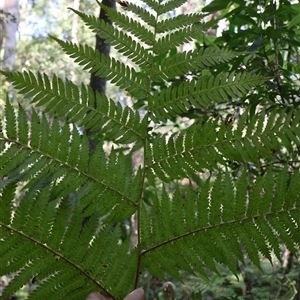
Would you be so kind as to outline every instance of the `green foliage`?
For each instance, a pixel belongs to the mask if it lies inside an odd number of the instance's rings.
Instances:
[[[112,57],[105,57],[86,44],[77,45],[54,38],[66,53],[85,69],[109,80],[119,88],[127,92],[134,102],[134,107],[125,106],[93,91],[86,85],[77,86],[69,80],[38,73],[35,77],[31,72],[3,73],[20,93],[42,108],[44,113],[40,115],[33,109],[29,118],[21,106],[16,111],[7,99],[0,137],[0,194],[0,258],[1,274],[12,274],[13,278],[2,294],[1,300],[13,294],[30,280],[37,285],[28,299],[83,299],[92,291],[101,291],[116,299],[120,299],[138,285],[140,273],[146,270],[163,279],[168,274],[181,281],[180,269],[194,275],[207,276],[208,269],[218,273],[218,263],[225,265],[237,276],[237,261],[244,262],[244,249],[251,261],[260,269],[260,253],[271,261],[273,252],[280,261],[280,246],[283,242],[295,255],[300,239],[300,210],[299,173],[277,159],[283,152],[287,157],[299,150],[299,112],[296,107],[277,107],[271,110],[246,108],[238,119],[229,121],[215,116],[194,120],[184,129],[172,135],[159,129],[167,125],[168,121],[196,110],[229,103],[235,99],[244,97],[263,81],[270,79],[252,72],[232,70],[216,74],[212,69],[229,62],[233,63],[239,54],[234,51],[212,47],[179,53],[173,49],[199,36],[206,27],[201,21],[202,15],[181,16],[165,20],[162,16],[186,1],[174,0],[162,5],[162,1],[144,0],[151,10],[129,4],[127,10],[137,14],[143,22],[135,21],[123,11],[117,12],[100,5],[114,22],[113,28],[91,16],[75,11],[92,30],[114,46],[123,56],[132,61],[132,66]],[[118,223],[129,219],[135,212],[137,221],[137,244],[129,238],[122,240]],[[101,129],[97,150],[90,154],[88,136],[82,129],[93,131]],[[133,155],[142,155],[142,164],[133,167]],[[190,178],[189,187],[182,187],[180,183],[183,178]],[[50,113],[55,116],[51,123],[45,116]],[[232,172],[236,164],[241,166],[238,173]],[[249,167],[263,172],[251,173]],[[114,142],[114,147],[108,147],[107,141]],[[198,76],[187,77],[195,71]]]
[[[300,66],[299,52],[300,46],[300,25],[298,21],[300,5],[295,1],[286,0],[274,1],[261,1],[257,0],[245,1],[232,1],[215,0],[203,10],[207,12],[215,12],[220,9],[220,19],[224,18],[228,23],[228,25],[220,37],[213,37],[210,41],[205,38],[201,41],[199,38],[199,44],[208,44],[212,43],[220,47],[225,47],[230,50],[246,52],[246,55],[237,59],[232,63],[221,67],[235,70],[242,67],[247,70],[251,70],[269,77],[267,84],[267,89],[258,88],[259,92],[246,98],[242,98],[243,101],[249,100],[249,106],[255,111],[256,106],[261,104],[271,109],[278,106],[299,106],[299,88],[300,80],[299,76]]]
[[[237,277],[230,273],[227,268],[221,266],[218,268],[220,275],[214,274],[210,274],[208,279],[202,276],[195,276],[183,273],[182,276],[185,280],[184,284],[176,282],[177,299],[204,299],[208,300],[217,299],[227,300],[274,299],[278,300],[295,299],[297,292],[297,284],[299,273],[299,268],[296,257],[292,268],[288,274],[282,273],[281,263],[274,257],[272,266],[266,259],[261,259],[261,266],[263,273],[256,268],[245,258],[245,269]],[[157,288],[156,294],[160,300],[165,298],[160,296],[160,292],[161,288]],[[145,299],[154,299],[154,296]]]

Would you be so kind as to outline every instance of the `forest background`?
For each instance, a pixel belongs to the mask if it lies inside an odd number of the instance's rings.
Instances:
[[[245,103],[251,105],[254,112],[256,106],[262,105],[271,111],[280,102],[284,105],[299,106],[300,65],[300,5],[286,0],[270,1],[213,1],[209,4],[199,0],[191,0],[177,11],[173,15],[180,13],[200,12],[206,5],[207,19],[216,19],[216,24],[204,35],[199,37],[195,42],[185,45],[182,50],[188,50],[198,46],[209,46],[224,47],[236,51],[248,53],[232,64],[218,66],[220,72],[238,69],[255,70],[264,76],[274,76],[275,80],[270,81],[268,87],[258,87],[257,92],[227,106],[216,106],[197,113],[195,118],[216,115],[220,116],[228,123],[245,108]],[[56,43],[50,39],[49,35],[74,42],[85,42],[94,47],[95,37],[67,7],[71,7],[89,14],[98,15],[98,7],[94,0],[56,0],[52,1],[38,0],[2,0],[0,8],[0,57],[1,69],[20,71],[26,70],[37,71],[50,75],[54,73],[63,78],[67,77],[76,83],[90,81],[89,74],[83,71],[57,47]],[[196,294],[200,292],[204,299],[300,299],[300,262],[283,246],[283,264],[274,258],[273,265],[262,258],[263,274],[248,261],[246,266],[239,266],[241,277],[236,279],[226,268],[221,269],[221,276],[213,275],[208,279],[183,274],[184,284],[169,278],[175,283],[178,299],[184,299],[192,292]],[[13,90],[8,81],[0,77],[0,114],[2,114],[7,92],[13,106],[17,107],[19,102],[30,115],[31,104]],[[162,289],[163,282],[145,273],[141,280],[146,290],[147,299],[163,298]],[[108,84],[106,90],[107,95],[113,99],[129,104],[131,100],[113,86]],[[166,130],[175,131],[177,127],[185,127],[185,118],[175,119]],[[19,299],[23,299],[31,288],[28,284],[18,295]],[[2,285],[9,278],[2,278]],[[238,173],[238,165],[232,171]],[[299,168],[299,163],[295,163],[294,168]],[[254,176],[258,170],[253,169]],[[12,26],[7,30],[7,24]],[[127,228],[133,224],[126,224]],[[300,161],[296,156],[295,161]]]

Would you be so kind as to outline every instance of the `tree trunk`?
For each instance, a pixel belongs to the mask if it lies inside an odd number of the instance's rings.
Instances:
[[[90,80],[90,85],[96,94],[97,92],[105,94],[106,88],[106,78],[102,78],[95,75],[96,74],[92,72]],[[103,39],[96,35],[96,40],[95,49],[107,56],[109,55],[110,51],[110,46],[109,44],[105,44]],[[99,134],[100,130],[94,131],[86,130],[87,135],[89,139],[89,147],[90,153],[93,153],[97,147],[98,139],[95,139],[95,135]],[[116,9],[116,1],[114,0],[102,0],[102,4],[108,6],[108,7]],[[99,19],[103,20],[111,25],[112,25],[112,23],[107,17],[104,10],[100,9],[99,18]],[[88,221],[90,217],[88,216],[83,219],[82,224],[84,227],[84,224]],[[96,107],[96,102],[95,104],[95,109]]]
[[[106,88],[106,78],[101,78],[95,75],[96,74],[92,72],[90,80],[90,84],[91,88],[95,91],[95,94],[97,92],[105,94]],[[103,39],[96,35],[96,43],[95,47],[99,52],[104,54],[104,55],[108,56],[110,52],[110,46],[109,44],[105,44]],[[97,134],[100,130],[97,132],[92,132],[88,130],[87,131],[87,135],[90,136],[89,141],[90,149],[91,154],[95,151],[97,144],[97,139],[91,137],[91,135],[93,136]],[[116,1],[114,0],[103,0],[102,3],[103,4],[111,8],[116,9]],[[100,11],[99,18],[112,25],[112,23],[107,17],[105,11],[101,9]]]
[[[106,80],[107,79],[98,77],[93,73],[91,76],[90,82],[90,86],[91,86],[93,90],[97,91],[100,93],[105,93],[106,87]],[[103,39],[96,35],[96,44],[95,48],[101,53],[102,53],[107,56],[109,55],[110,51],[110,46],[109,44],[105,44]],[[102,3],[103,4],[111,8],[116,8],[116,1],[114,0],[103,0]],[[99,18],[112,25],[112,23],[107,17],[104,10],[100,10]]]
[[[3,64],[3,69],[12,71],[15,59],[15,53],[17,38],[16,36],[18,28],[19,18],[19,0],[2,0],[0,3],[0,9],[3,10],[1,14],[0,31],[0,50],[4,47]]]

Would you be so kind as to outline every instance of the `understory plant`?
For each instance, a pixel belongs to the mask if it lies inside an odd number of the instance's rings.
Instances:
[[[196,39],[208,29],[201,14],[181,15],[166,19],[167,14],[184,4],[185,0],[144,0],[144,5],[123,3],[123,8],[118,12],[98,3],[113,22],[113,26],[95,17],[73,10],[89,28],[114,47],[121,54],[119,59],[101,54],[86,44],[76,44],[53,37],[63,50],[83,68],[100,77],[104,77],[130,97],[132,106],[93,91],[87,84],[76,85],[69,80],[38,73],[26,72],[2,73],[24,97],[28,98],[35,106],[29,114],[21,107],[13,109],[8,96],[0,134],[0,275],[10,275],[12,279],[4,290],[0,299],[4,299],[13,294],[30,280],[35,286],[27,299],[84,299],[91,291],[98,291],[119,300],[138,285],[141,274],[146,271],[159,278],[170,276],[181,281],[181,270],[196,276],[207,276],[208,271],[218,273],[218,265],[223,264],[237,277],[237,263],[245,261],[245,255],[261,270],[261,254],[271,261],[273,255],[281,260],[281,245],[285,244],[296,255],[300,239],[300,171],[278,160],[279,154],[293,155],[299,151],[299,110],[292,107],[278,107],[269,111],[258,105],[254,113],[246,107],[241,115],[228,119],[212,114],[204,116],[207,107],[218,107],[250,94],[255,95],[255,86],[262,85],[266,78],[251,71],[213,72],[215,66],[233,61],[241,54],[215,47],[199,48],[185,52],[178,51],[182,45]],[[135,232],[124,237],[121,233],[125,220],[134,220]],[[180,117],[184,119],[185,125],[170,133],[167,129],[171,122],[176,123]],[[89,139],[97,139],[97,150],[90,152]],[[263,167],[264,172],[253,174],[250,169]],[[237,164],[241,166],[237,173],[232,171]]]

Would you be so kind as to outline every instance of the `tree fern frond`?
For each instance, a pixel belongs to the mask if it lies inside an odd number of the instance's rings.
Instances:
[[[194,13],[194,14],[183,15],[179,15],[174,17],[159,21],[157,24],[157,33],[162,33],[169,32],[173,30],[177,30],[188,26],[192,26],[194,24],[198,22],[202,19],[202,15]],[[167,2],[170,3],[171,1]]]
[[[143,99],[147,94],[146,88],[148,80],[145,76],[140,73],[137,73],[134,69],[129,67],[117,60],[113,58],[109,58],[90,47],[86,45],[84,46],[80,45],[78,46],[70,42],[64,42],[58,39],[54,38],[64,51],[67,54],[72,58],[80,65],[91,72],[95,73],[96,76],[102,77],[106,77],[106,79],[113,83],[120,88],[126,90],[133,97],[139,99]]]
[[[259,253],[271,260],[270,252],[274,251],[278,256],[280,248],[279,241],[291,243],[291,238],[295,241],[300,241],[300,234],[297,223],[292,221],[299,217],[300,209],[296,199],[300,196],[298,187],[291,192],[296,193],[298,197],[293,199],[293,203],[288,210],[283,211],[282,206],[286,199],[290,198],[290,181],[285,181],[286,187],[286,197],[275,201],[281,201],[281,207],[272,205],[275,199],[274,186],[280,181],[282,177],[298,179],[300,173],[290,174],[284,169],[279,176],[269,175],[273,180],[274,185],[264,184],[264,177],[257,178],[257,184],[273,197],[266,198],[261,194],[260,202],[267,202],[268,211],[261,206],[254,212],[249,206],[252,201],[256,202],[252,193],[248,191],[248,197],[241,196],[236,192],[238,187],[245,179],[245,175],[240,179],[233,180],[229,174],[220,174],[215,180],[209,179],[207,186],[213,184],[213,188],[208,190],[204,187],[198,196],[191,187],[185,195],[176,190],[171,199],[165,195],[156,199],[151,207],[145,208],[141,211],[143,220],[142,225],[144,235],[142,235],[143,255],[145,266],[150,269],[153,274],[162,275],[165,270],[174,276],[176,276],[174,267],[188,271],[205,273],[203,266],[216,270],[216,263],[225,263],[235,275],[237,260],[243,260],[243,255],[240,244],[242,244],[253,262],[260,268]],[[169,214],[168,218],[163,218],[154,211],[162,211]],[[188,253],[188,266],[184,260],[177,260],[177,257],[185,257]],[[284,226],[289,219],[289,230]],[[193,207],[194,214],[189,213]],[[147,234],[154,238],[148,239]],[[148,234],[146,228],[151,228]],[[205,207],[204,212],[199,209]]]
[[[53,203],[49,197],[51,193],[51,186],[47,186],[41,193],[38,187],[30,192],[25,193],[22,197],[21,204],[16,209],[14,214],[10,211],[7,216],[0,215],[0,224],[5,230],[5,234],[1,236],[1,243],[6,247],[0,247],[1,274],[16,273],[9,285],[3,292],[2,297],[9,296],[21,288],[22,284],[34,279],[38,286],[30,295],[28,299],[64,299],[69,294],[77,295],[82,294],[86,295],[91,291],[99,289],[107,293],[117,293],[120,298],[124,291],[129,292],[133,285],[133,281],[128,275],[136,262],[136,252],[127,255],[129,247],[128,241],[118,246],[119,230],[112,230],[108,227],[97,230],[98,220],[96,215],[92,215],[82,228],[80,221],[83,217],[82,210],[79,206],[73,206],[65,199],[58,203]],[[4,195],[9,197],[0,197],[1,207],[7,206],[12,209],[10,194],[13,186],[7,186],[4,190]],[[115,266],[117,262],[120,272],[125,273],[121,281],[117,278],[111,278],[107,276]],[[52,292],[57,286],[57,282],[65,286],[61,293]],[[11,221],[6,220],[9,215]]]
[[[158,15],[162,15],[163,14],[171,11],[183,5],[183,4],[187,2],[184,0],[171,0],[166,2],[159,0],[160,4],[157,10],[156,11]],[[163,3],[164,2],[166,3]]]
[[[227,74],[217,75],[216,77],[210,76],[205,76],[196,81],[183,82],[177,86],[171,86],[159,92],[155,93],[149,97],[149,109],[151,113],[150,115],[154,121],[161,121],[165,122],[166,119],[171,118],[177,115],[188,111],[191,107],[200,108],[215,103],[223,103],[228,101],[233,98],[241,97],[249,90],[265,79],[262,76],[249,73],[231,73]]]
[[[133,12],[136,16],[143,20],[146,24],[152,27],[154,27],[156,22],[156,19],[154,15],[152,14],[146,9],[133,3],[128,3],[128,4],[124,10]]]
[[[131,34],[142,42],[150,46],[153,44],[155,38],[154,33],[149,30],[144,26],[138,22],[127,16],[123,13],[117,11],[113,9],[108,7],[97,1],[100,7],[106,11],[108,17],[113,20],[116,25],[125,32]]]
[[[181,178],[188,177],[195,172],[200,172],[205,169],[209,170],[216,169],[221,165],[225,166],[231,161],[242,163],[253,163],[259,165],[260,159],[264,158],[266,162],[274,162],[277,158],[272,154],[274,150],[277,152],[300,145],[298,137],[296,132],[299,131],[299,121],[294,122],[294,127],[290,127],[290,122],[286,124],[285,114],[275,111],[267,116],[264,111],[261,113],[268,125],[263,128],[258,132],[255,125],[259,123],[259,118],[254,118],[250,123],[245,119],[247,112],[243,114],[236,129],[221,123],[217,120],[213,120],[209,121],[204,124],[192,125],[185,133],[175,134],[168,139],[163,135],[158,135],[154,140],[152,145],[148,147],[146,152],[147,158],[147,167],[149,172],[153,172],[162,180],[167,182],[174,178]],[[246,129],[248,126],[252,128],[252,131]],[[243,127],[243,133],[239,130]],[[295,119],[300,120],[298,115]],[[285,138],[288,134],[289,140]],[[176,165],[176,171],[173,169]]]
[[[237,53],[211,48],[176,54],[174,49],[195,38],[209,25],[201,24],[201,16],[196,14],[164,20],[165,14],[182,5],[185,0],[143,0],[141,6],[128,4],[124,12],[117,12],[99,3],[115,27],[74,10],[90,28],[136,65],[131,67],[120,60],[103,55],[86,45],[77,45],[54,38],[67,54],[94,75],[105,78],[130,95],[136,101],[132,107],[125,107],[84,85],[78,86],[68,80],[63,81],[55,75],[51,77],[39,73],[35,77],[31,72],[15,73],[2,72],[24,96],[32,98],[32,102],[45,108],[41,116],[33,109],[29,119],[21,106],[15,110],[7,98],[0,135],[0,276],[9,275],[12,279],[0,298],[6,299],[31,279],[37,285],[28,299],[85,299],[91,291],[106,292],[110,298],[121,299],[139,284],[139,273],[147,269],[155,276],[164,277],[167,273],[180,280],[184,269],[191,274],[207,276],[207,268],[218,273],[218,264],[224,264],[235,275],[238,261],[244,262],[246,254],[259,269],[262,255],[271,260],[273,253],[280,259],[280,246],[285,243],[295,256],[300,243],[300,172],[293,169],[296,163],[288,161],[299,154],[300,145],[298,108],[276,109],[275,105],[264,110],[256,103],[243,101],[243,113],[234,113],[236,103],[266,79],[262,76],[244,72],[223,73],[218,71],[216,76],[202,76],[202,69],[214,70],[215,65],[229,62]],[[189,117],[189,124],[178,124],[177,134],[167,134],[164,127],[184,114]],[[121,237],[121,229],[118,223],[133,219],[135,214],[135,232],[128,233],[133,239]],[[199,186],[176,186],[181,178],[191,179]],[[107,145],[106,140],[129,146],[113,148]],[[96,151],[90,151],[89,143],[94,137],[97,141]],[[234,115],[232,122],[223,121],[226,113]],[[191,116],[191,107],[201,111],[197,117]],[[138,16],[136,21],[127,15],[127,11]],[[51,113],[51,122],[46,118],[45,113]],[[97,132],[92,135],[87,134],[86,129]]]
[[[142,1],[147,4],[147,6],[156,12],[158,11],[161,4],[158,1],[154,0],[144,0],[146,1]]]
[[[154,43],[153,48],[153,52],[158,55],[167,52],[172,49],[183,45],[190,42],[198,37],[202,34],[206,28],[206,26],[199,22],[191,26],[180,29],[174,32],[169,33],[166,35],[157,39]]]
[[[188,52],[178,53],[173,56],[167,57],[160,62],[156,64],[154,64],[153,69],[155,70],[154,74],[154,80],[166,80],[177,76],[181,76],[190,72],[194,72],[199,71],[204,68],[214,66],[220,63],[228,62],[234,58],[237,54],[229,50],[225,49],[219,49],[215,47],[209,47],[205,49],[202,48],[194,50]]]
[[[45,111],[55,113],[58,117],[62,117],[66,119],[70,122],[76,122],[86,129],[97,130],[100,128],[105,138],[109,140],[113,138],[116,143],[132,143],[137,142],[137,149],[144,138],[145,126],[145,119],[141,120],[139,114],[128,107],[122,107],[120,103],[116,103],[102,94],[96,93],[88,86],[83,85],[79,88],[69,80],[64,81],[54,75],[50,80],[46,74],[38,74],[37,78],[30,72],[16,73],[5,73],[5,75],[13,84],[16,89],[27,97],[34,95],[32,102],[40,106],[45,106]],[[26,122],[22,122],[22,126],[18,131],[26,129]],[[28,118],[20,110],[19,118]],[[9,130],[13,130],[12,126]],[[97,104],[95,109],[95,102]]]
[[[93,204],[90,209],[96,206],[102,210],[102,216],[111,211],[111,218],[119,218],[118,213],[121,209],[123,214],[128,209],[129,216],[135,209],[138,192],[135,187],[141,179],[140,172],[133,176],[131,165],[131,156],[113,152],[107,156],[101,147],[89,158],[88,144],[86,140],[82,138],[76,130],[70,131],[67,139],[61,139],[61,134],[66,135],[66,128],[59,129],[58,124],[54,121],[51,128],[45,118],[37,122],[38,117],[34,113],[35,138],[35,142],[31,143],[29,130],[26,141],[22,133],[22,141],[17,132],[10,128],[22,127],[23,123],[19,124],[14,114],[10,104],[7,100],[6,106],[7,110],[5,122],[10,121],[0,137],[1,143],[7,143],[5,152],[10,159],[0,161],[0,176],[4,178],[1,184],[3,187],[17,180],[29,180],[24,188],[34,188],[43,178],[42,186],[52,185],[55,192],[52,196],[54,200],[72,193],[74,199],[81,200],[83,207]],[[104,201],[106,197],[110,198],[110,202]],[[94,198],[99,199],[96,204]],[[62,149],[69,149],[67,152]]]
[[[120,30],[118,30],[102,20],[93,16],[82,13],[73,9],[70,10],[74,11],[79,16],[90,29],[112,46],[121,54],[127,57],[140,67],[141,67],[150,60],[148,51],[139,43],[135,41],[128,35]]]

